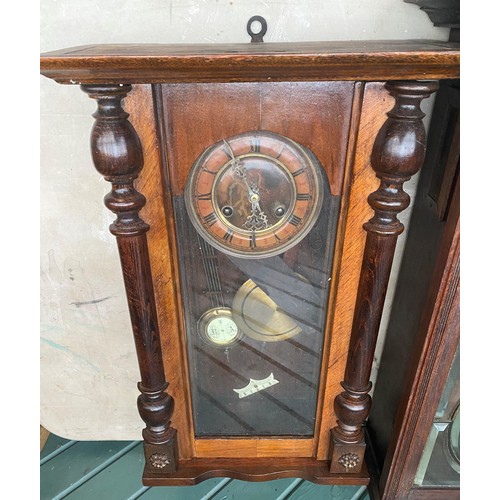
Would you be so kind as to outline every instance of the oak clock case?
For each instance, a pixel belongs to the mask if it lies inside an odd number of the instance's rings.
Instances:
[[[314,432],[326,313],[339,198],[330,194],[324,168],[309,149],[286,137],[269,131],[254,130],[225,138],[206,148],[192,166],[183,195],[174,198],[175,221],[181,270],[181,284],[189,365],[195,436],[312,436]]]
[[[91,139],[93,163],[111,187],[104,204],[117,216],[110,229],[117,240],[140,371],[138,410],[146,426],[143,431],[145,460],[143,483],[149,485],[192,485],[209,478],[226,477],[256,481],[298,477],[323,484],[367,485],[370,479],[365,462],[364,424],[370,412],[370,373],[397,237],[404,229],[397,216],[410,203],[402,185],[420,169],[426,150],[420,103],[437,89],[436,79],[458,77],[459,57],[457,47],[430,41],[372,42],[307,42],[295,44],[131,45],[98,45],[58,51],[41,56],[42,74],[64,84],[76,83],[98,104]]]

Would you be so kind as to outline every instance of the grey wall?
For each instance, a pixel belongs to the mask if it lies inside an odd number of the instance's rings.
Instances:
[[[41,347],[41,424],[53,433],[73,439],[140,439],[143,425],[136,410],[138,372],[115,241],[106,229],[113,218],[101,201],[110,188],[92,167],[89,148],[89,136],[95,104],[76,87],[59,85],[42,77],[40,81],[41,108]],[[251,15],[262,14],[268,21],[267,42],[325,40],[420,38],[447,40],[449,30],[434,27],[426,15],[415,6],[399,0],[344,0],[323,2],[312,0],[273,0],[253,2],[240,0],[163,1],[159,0],[41,0],[41,51],[47,51],[81,44],[131,42],[138,43],[247,42],[246,23]],[[415,188],[413,180],[406,187],[411,194]]]

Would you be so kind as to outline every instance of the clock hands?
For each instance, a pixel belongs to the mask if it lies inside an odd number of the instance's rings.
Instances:
[[[250,190],[249,200],[251,203],[251,209],[252,213],[246,217],[248,218],[243,225],[247,229],[255,231],[255,230],[266,229],[268,226],[268,221],[267,217],[260,207],[259,201],[260,201],[259,191],[258,187],[256,183],[252,183]]]
[[[246,173],[247,173],[245,165],[241,162],[239,158],[236,158],[232,149],[226,140],[223,140],[231,159],[233,170],[236,176],[243,180],[248,194],[248,200],[251,204],[251,214],[247,216],[247,219],[243,225],[244,228],[253,231],[265,229],[269,227],[267,215],[263,211],[260,206],[260,196],[258,184],[255,181],[249,184]]]
[[[246,183],[248,189],[248,184],[246,180],[246,169],[239,159],[236,158],[233,151],[228,142],[224,139],[223,142],[231,158],[232,165],[234,171],[237,176],[244,179]]]

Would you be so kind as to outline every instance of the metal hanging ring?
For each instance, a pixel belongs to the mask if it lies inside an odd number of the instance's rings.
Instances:
[[[250,18],[247,24],[247,31],[251,38],[251,43],[260,43],[264,42],[263,38],[267,31],[267,23],[265,19],[261,16],[255,15]],[[261,27],[260,31],[256,33],[252,31],[251,25],[255,22],[260,23]]]

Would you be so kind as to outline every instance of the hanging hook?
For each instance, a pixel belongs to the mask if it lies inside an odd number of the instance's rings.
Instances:
[[[250,18],[247,24],[247,31],[251,38],[251,43],[260,43],[264,42],[263,38],[267,31],[267,23],[265,19],[261,16],[255,15]],[[261,24],[261,28],[259,32],[252,32],[252,25],[255,21]]]

